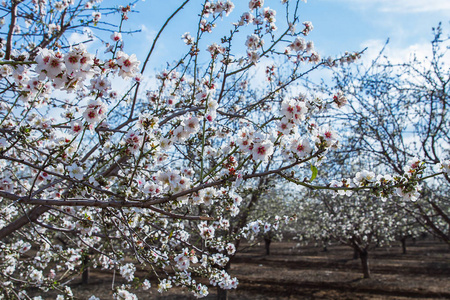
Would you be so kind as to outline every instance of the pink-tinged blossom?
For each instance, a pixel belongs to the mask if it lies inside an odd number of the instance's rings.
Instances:
[[[122,36],[121,33],[117,32],[113,32],[115,33],[111,34],[110,38],[111,36],[111,38],[114,42],[118,42],[122,40]]]
[[[15,184],[11,178],[11,175],[9,174],[4,174],[7,175],[1,178],[0,179],[0,191],[8,192],[9,193],[13,193]]]
[[[67,76],[69,76],[74,80],[83,80],[89,76],[95,74],[92,67],[94,63],[94,59],[93,55],[88,53],[84,44],[80,44],[72,48],[64,57],[64,64],[65,62]]]
[[[217,114],[215,110],[214,110],[207,112],[207,114],[205,115],[205,119],[209,122],[211,122],[215,120],[217,116]]]
[[[114,295],[115,299],[118,300],[138,300],[137,296],[134,294],[124,289],[120,289],[120,287]]]
[[[147,279],[145,279],[142,284],[142,286],[143,290],[147,290],[151,288],[151,284],[149,280]]]
[[[313,51],[310,56],[309,61],[312,63],[316,64],[320,62],[321,61],[321,57],[320,56],[317,52]]]
[[[47,75],[50,79],[54,79],[58,75],[65,71],[65,66],[62,53],[56,52],[46,49],[40,49],[36,58],[37,65],[36,70],[39,73]]]
[[[234,254],[236,251],[235,245],[231,243],[228,243],[226,246],[226,248],[228,255],[234,255]]]
[[[92,14],[93,20],[94,22],[98,22],[101,18],[101,13],[99,12],[93,12]]]
[[[313,29],[314,28],[311,22],[310,21],[306,21],[304,22],[303,23],[304,27],[305,26],[302,32],[305,36],[309,34]]]
[[[133,131],[129,131],[125,137],[125,139],[123,143],[127,146],[128,151],[129,151],[132,153],[136,153],[140,148],[142,144],[142,138],[140,135]]]
[[[225,48],[216,44],[215,42],[207,47],[207,51],[210,52],[211,56],[211,57],[216,58],[218,54],[223,54],[225,52]]]
[[[190,117],[190,118],[184,121],[185,128],[188,133],[190,134],[194,134],[198,132],[200,128],[200,122],[198,118],[196,117]]]
[[[209,226],[206,222],[202,221],[197,226],[200,232],[200,234],[203,239],[210,239],[214,237],[215,231],[214,227],[210,225]]]
[[[172,288],[172,282],[170,280],[166,279],[162,279],[158,285],[158,292],[162,293],[162,292],[166,291],[171,288]]]
[[[294,51],[298,52],[305,51],[306,47],[306,42],[303,38],[299,37],[297,37],[290,45],[289,47]]]
[[[260,57],[260,54],[256,51],[247,51],[247,56],[250,62],[255,64],[259,61]]]
[[[92,124],[97,122],[100,120],[100,116],[97,111],[96,109],[91,108],[87,108],[83,114],[83,116],[89,124]]]
[[[190,265],[190,261],[188,257],[183,253],[182,253],[178,255],[174,258],[176,265],[176,266],[179,270],[183,271],[188,269]]]
[[[248,224],[249,229],[250,229],[256,234],[258,234],[260,231],[260,225],[258,221],[254,221]]]
[[[40,284],[44,281],[43,272],[39,270],[34,269],[30,272],[29,277],[29,279],[34,283]]]
[[[251,151],[251,147],[253,140],[253,135],[254,133],[249,128],[245,127],[238,132],[238,137],[236,141],[237,145],[238,144],[240,151],[241,151],[245,153]]]
[[[404,199],[404,200],[409,201],[415,202],[420,196],[420,195],[419,191],[421,190],[420,186],[417,186],[415,189],[411,190],[405,190],[405,188],[403,187],[396,187],[395,190],[396,194]]]
[[[103,119],[107,111],[106,105],[102,102],[99,100],[90,100],[85,111],[83,112],[83,116],[85,119],[89,124],[93,124]]]
[[[290,150],[300,158],[304,158],[310,155],[312,151],[312,149],[308,140],[308,139],[305,138],[301,140],[299,139],[293,139],[290,146]]]
[[[183,34],[182,37],[181,37],[186,45],[192,45],[194,43],[194,39],[193,38],[190,34],[191,33],[187,32]]]
[[[133,281],[134,277],[134,272],[136,271],[136,267],[131,262],[120,267],[120,272],[121,276],[129,282]]]
[[[76,163],[72,163],[71,165],[67,167],[67,169],[69,177],[79,180],[82,180],[84,176],[84,171],[82,167],[77,165]]]
[[[224,2],[219,0],[215,3],[208,3],[205,8],[207,8],[204,10],[207,10],[209,14],[210,13],[212,12],[214,16],[218,15],[219,16],[223,16],[224,11],[226,16],[228,16],[233,10],[235,6],[232,2],[228,0],[229,1]]]
[[[301,101],[292,99],[286,99],[282,102],[281,109],[281,114],[286,117],[287,120],[291,120],[296,124],[300,124],[305,120],[305,116],[308,111],[308,107],[307,109],[305,101]]]
[[[249,3],[249,7],[250,11],[252,11],[257,8],[261,8],[264,4],[264,0],[250,0]]]
[[[272,23],[276,22],[275,15],[276,17],[276,11],[267,7],[263,9],[263,14],[264,18],[268,23]]]
[[[248,36],[245,44],[249,50],[256,50],[261,47],[264,43],[265,42],[256,35],[257,34],[253,34]]]
[[[281,114],[287,118],[288,119],[292,119],[292,118],[294,114],[295,106],[295,100],[291,99],[284,99],[281,105]]]
[[[143,77],[141,73],[136,73],[132,78],[133,81],[139,83],[142,81]]]
[[[294,123],[292,121],[285,117],[283,117],[277,124],[277,130],[282,133],[285,134],[289,134],[294,127]]]
[[[205,146],[204,151],[205,156],[208,157],[216,157],[217,153],[217,150],[213,147],[209,146]]]
[[[173,136],[172,141],[176,143],[176,142],[181,143],[179,142],[184,142],[189,136],[190,134],[188,130],[186,130],[185,126],[180,125],[174,130],[173,131]]]
[[[408,177],[409,177],[414,174],[416,174],[421,168],[423,164],[421,160],[416,157],[413,158],[409,160],[404,168],[404,175]]]
[[[49,24],[48,27],[48,33],[52,35],[52,34],[61,30],[61,26],[58,24]]]
[[[248,86],[248,82],[247,80],[243,80],[239,82],[239,85],[241,89],[245,91],[246,89],[247,91]]]
[[[88,88],[91,90],[97,90],[98,92],[103,94],[104,93],[111,88],[111,84],[108,78],[104,77],[97,77],[90,80],[91,86]]]
[[[119,76],[120,76],[125,79],[131,78],[135,76],[138,71],[138,67],[140,63],[137,59],[136,55],[134,54],[130,55],[130,56],[125,53],[121,51],[118,51],[116,61],[120,69],[119,70]]]
[[[254,19],[254,17],[251,13],[247,12],[245,12],[241,17],[239,23],[237,24],[241,26],[245,24],[247,25],[252,23]]]
[[[338,137],[336,132],[331,129],[327,127],[326,127],[319,129],[318,137],[321,142],[323,142],[325,147],[327,147],[327,148],[335,145]]]
[[[314,42],[312,41],[308,41],[306,44],[306,49],[305,49],[307,53],[311,53],[314,49]]]
[[[137,127],[143,131],[148,132],[148,133],[152,131],[150,130],[155,130],[159,128],[159,118],[157,117],[155,117],[148,113],[144,113],[140,115],[139,114],[139,119],[136,125],[137,125]]]
[[[195,96],[196,98],[196,100],[200,101],[204,100],[208,97],[209,93],[210,92],[202,89],[198,91]]]
[[[204,285],[200,283],[196,286],[194,293],[195,296],[199,298],[201,298],[206,297],[209,293],[207,286]]]
[[[223,5],[223,10],[226,14],[226,16],[230,16],[228,15],[233,11],[235,7],[234,3],[229,0],[227,0]]]
[[[1,67],[0,65],[0,76],[3,77],[8,77],[12,75],[13,74],[13,70],[10,66],[6,65],[2,65]]]
[[[333,98],[334,103],[339,107],[337,108],[341,108],[347,104],[347,99],[343,93],[342,91],[338,91],[333,97]]]
[[[154,183],[147,182],[142,189],[142,190],[145,194],[149,194],[153,196],[156,195],[157,195],[162,192],[163,188],[159,185]]]

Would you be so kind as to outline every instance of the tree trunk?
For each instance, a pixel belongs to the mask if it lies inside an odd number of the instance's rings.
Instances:
[[[354,259],[358,259],[359,257],[359,253],[357,249],[354,249],[353,258]]]
[[[85,285],[89,283],[89,265],[90,259],[89,254],[85,254],[83,257],[82,264],[82,268],[83,272],[82,273],[82,284]]]
[[[359,251],[359,255],[361,260],[363,273],[364,278],[370,278],[370,272],[368,258],[368,254],[367,250],[362,250],[364,251]]]
[[[217,287],[217,300],[228,300],[228,290],[221,289],[218,285]]]
[[[265,243],[266,255],[270,255],[270,249],[271,239],[267,237],[265,238],[264,239]]]
[[[402,253],[405,254],[407,253],[406,244],[406,237],[402,237],[401,239],[402,249]]]

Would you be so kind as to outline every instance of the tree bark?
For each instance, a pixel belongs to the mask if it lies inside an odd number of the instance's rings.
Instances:
[[[367,250],[364,249],[363,251],[359,251],[359,255],[361,260],[362,265],[362,269],[364,278],[370,278],[370,272],[368,258],[368,254]]]
[[[85,254],[83,257],[82,264],[83,268],[82,277],[82,284],[85,285],[89,283],[89,267],[90,259],[89,254]]]
[[[353,258],[354,259],[358,259],[359,257],[359,253],[357,249],[354,249]]]
[[[218,285],[217,287],[217,300],[228,300],[228,290],[221,289]]]
[[[33,222],[37,220],[41,215],[51,209],[47,206],[36,206],[33,208],[24,215],[14,221],[8,225],[0,229],[0,240],[2,240],[9,235],[19,229],[26,225],[30,222]]]
[[[405,254],[407,253],[406,244],[406,237],[402,237],[401,239],[402,249],[402,253]]]
[[[270,249],[271,239],[267,237],[265,238],[264,239],[265,243],[266,255],[270,255]]]

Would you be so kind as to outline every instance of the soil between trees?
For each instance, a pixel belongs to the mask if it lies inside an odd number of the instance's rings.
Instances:
[[[247,249],[236,256],[231,266],[230,275],[239,277],[238,289],[229,291],[229,299],[283,299],[391,299],[450,299],[450,246],[434,240],[407,243],[407,254],[402,254],[401,243],[388,247],[377,248],[368,253],[372,278],[363,280],[360,259],[353,259],[353,250],[345,246],[329,246],[326,252],[320,247],[308,246],[300,246],[294,242],[273,242],[271,246],[271,255],[265,255],[264,243]],[[70,285],[75,294],[81,299],[88,299],[92,294],[102,299],[112,299],[112,273],[105,271],[91,271],[88,285],[81,285],[81,278]],[[195,299],[190,292],[177,287],[165,293],[161,294],[156,291],[157,280],[153,277],[151,289],[147,291],[139,290],[132,291],[141,299]],[[116,272],[115,286],[126,282]],[[49,292],[41,296],[45,299],[54,299],[56,294]],[[202,299],[216,299],[215,289],[211,288],[210,295]]]

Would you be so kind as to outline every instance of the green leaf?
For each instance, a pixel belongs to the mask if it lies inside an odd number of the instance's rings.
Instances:
[[[315,166],[311,164],[311,169],[312,173],[311,180],[310,178],[309,182],[312,182],[316,177],[318,173],[318,170]]]

